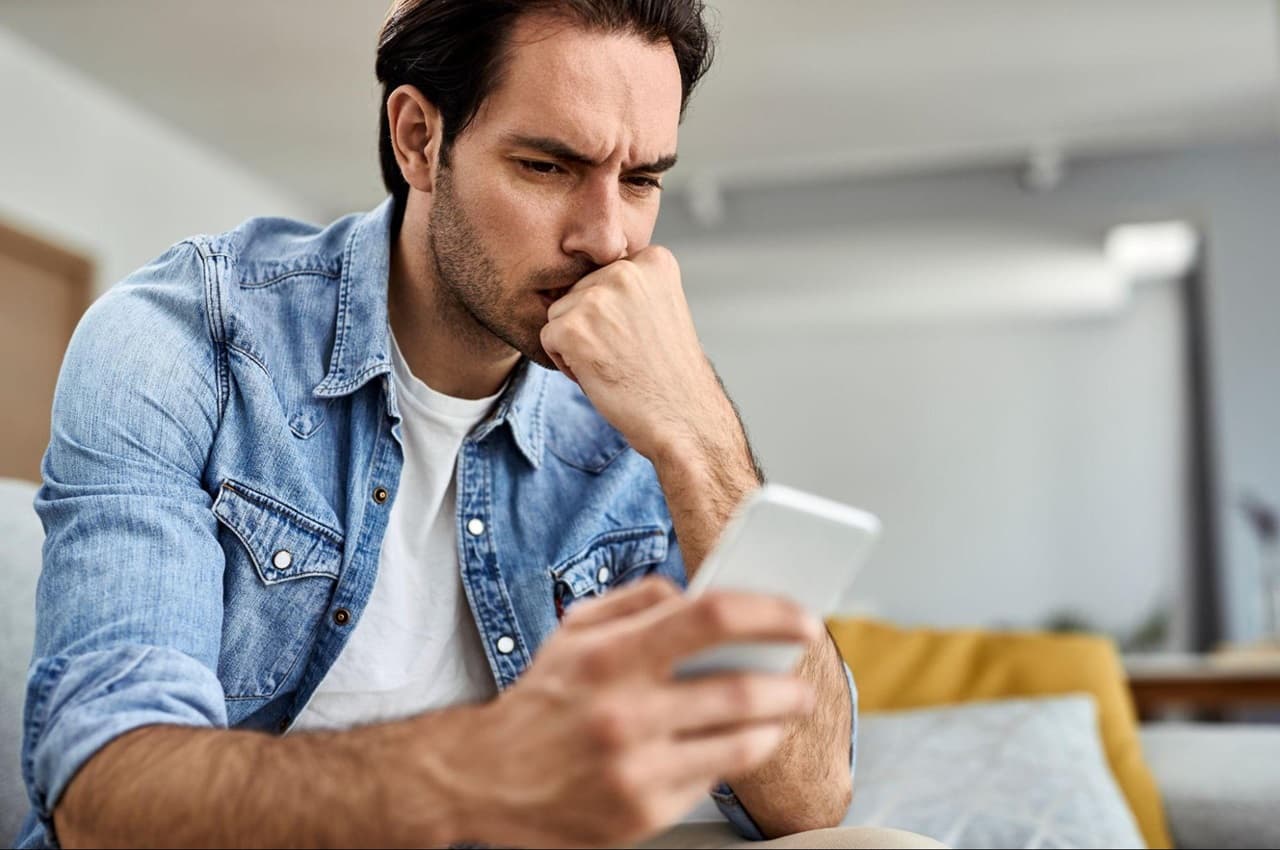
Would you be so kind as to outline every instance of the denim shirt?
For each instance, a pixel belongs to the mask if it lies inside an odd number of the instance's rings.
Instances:
[[[188,238],[119,284],[90,307],[73,337],[57,384],[51,440],[35,505],[47,533],[38,588],[36,643],[27,683],[22,768],[32,806],[18,846],[57,846],[51,819],[54,806],[80,766],[106,743],[132,729],[155,723],[286,732],[342,650],[369,598],[403,462],[397,401],[390,376],[387,294],[392,206],[389,200],[369,214],[348,216],[323,229],[287,219],[258,217],[225,234]],[[568,606],[654,573],[683,584],[686,574],[656,471],[596,411],[571,380],[524,361],[490,415],[466,437],[456,467],[458,555],[462,581],[497,687],[514,683]],[[712,793],[718,806],[745,838],[764,837],[730,789],[722,784]]]

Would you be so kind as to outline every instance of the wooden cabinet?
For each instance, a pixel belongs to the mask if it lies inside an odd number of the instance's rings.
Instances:
[[[0,476],[38,481],[40,460],[49,441],[51,402],[60,364],[74,327],[90,301],[91,264],[79,255],[0,223]]]

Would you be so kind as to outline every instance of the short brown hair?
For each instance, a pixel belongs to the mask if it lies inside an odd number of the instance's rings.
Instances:
[[[441,154],[444,158],[460,133],[469,125],[500,77],[504,46],[520,15],[551,12],[592,31],[635,33],[653,43],[666,41],[672,46],[682,79],[681,116],[695,86],[710,67],[715,42],[704,20],[703,0],[397,0],[392,6],[380,33],[376,62],[376,77],[383,86],[379,147],[383,181],[402,215],[409,188],[401,173],[391,143],[387,104],[390,93],[403,84],[413,85],[440,110],[444,125]]]

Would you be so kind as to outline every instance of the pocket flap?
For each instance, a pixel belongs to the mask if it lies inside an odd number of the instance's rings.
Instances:
[[[336,531],[299,513],[286,505],[237,482],[227,481],[222,486],[212,510],[222,523],[239,538],[247,550],[262,581],[269,584],[315,575],[337,578],[340,572],[342,556],[342,536]]]
[[[567,585],[574,598],[600,593],[635,569],[663,562],[667,557],[668,539],[666,531],[657,525],[604,533],[594,538],[579,552],[552,568],[551,572],[554,579]]]

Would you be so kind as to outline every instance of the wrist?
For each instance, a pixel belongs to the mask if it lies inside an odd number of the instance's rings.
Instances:
[[[674,475],[697,478],[704,474],[709,465],[706,457],[706,453],[695,437],[688,433],[669,431],[659,437],[641,453],[653,464],[660,478]]]

